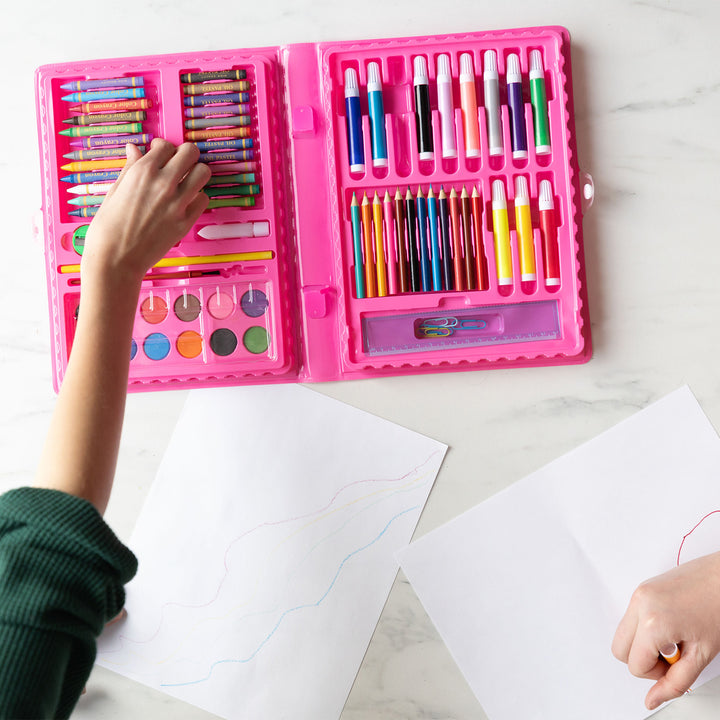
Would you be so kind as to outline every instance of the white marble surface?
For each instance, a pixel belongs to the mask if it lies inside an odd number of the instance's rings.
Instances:
[[[0,116],[0,195],[5,229],[2,245],[0,335],[0,491],[31,481],[54,403],[50,377],[49,338],[42,251],[32,232],[32,218],[40,203],[32,72],[40,64],[93,58],[257,46],[293,42],[451,32],[549,24],[563,24],[572,32],[578,150],[581,164],[595,179],[596,200],[583,225],[595,356],[588,365],[573,367],[449,374],[328,384],[315,389],[450,444],[451,448],[417,531],[425,533],[686,382],[712,421],[720,428],[720,378],[715,364],[720,347],[720,299],[717,189],[720,185],[720,44],[720,5],[713,0],[567,0],[492,2],[487,0],[331,2],[327,0],[271,0],[261,3],[130,0],[75,7],[73,3],[38,0],[16,4],[0,25],[0,51],[5,107]],[[399,575],[342,716],[342,720],[485,719],[484,715],[405,579]],[[127,540],[185,398],[183,391],[130,396],[116,484],[107,520]],[[210,715],[98,669],[76,711],[74,718],[204,718]],[[662,720],[700,720],[720,714],[720,683],[716,681],[660,712]],[[518,657],[518,666],[530,672],[537,659]],[[207,22],[209,7],[219,22]]]

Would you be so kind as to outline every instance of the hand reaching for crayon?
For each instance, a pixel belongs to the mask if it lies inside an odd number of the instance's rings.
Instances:
[[[634,592],[627,610],[618,627],[612,645],[612,651],[616,658],[627,664],[632,675],[657,681],[647,694],[645,703],[648,709],[653,710],[663,703],[686,693],[702,671],[720,651],[720,551],[686,563],[641,584]],[[658,655],[672,644],[679,645],[681,655],[679,661],[669,664]]]

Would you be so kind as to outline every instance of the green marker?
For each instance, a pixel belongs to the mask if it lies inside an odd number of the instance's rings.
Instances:
[[[85,238],[90,225],[87,224],[79,226],[73,233],[72,238],[72,243],[73,247],[77,254],[82,255],[83,253],[85,242]]]
[[[533,117],[535,148],[537,154],[551,153],[547,98],[545,84],[545,78],[541,52],[533,49],[530,54],[530,73],[529,71],[531,101]]]
[[[74,126],[70,128],[59,131],[59,135],[64,135],[70,137],[83,137],[96,135],[115,134],[123,134],[128,133],[133,134],[142,132],[142,123],[129,123],[125,124],[102,125],[82,127],[84,126]]]

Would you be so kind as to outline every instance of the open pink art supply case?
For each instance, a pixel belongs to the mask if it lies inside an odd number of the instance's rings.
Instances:
[[[71,350],[80,301],[78,236],[91,220],[72,200],[65,156],[79,147],[80,140],[60,134],[68,119],[87,111],[62,98],[69,92],[60,86],[77,81],[140,76],[147,106],[141,127],[122,131],[162,137],[178,145],[188,138],[189,73],[240,70],[245,79],[242,114],[249,118],[243,134],[251,197],[248,206],[232,205],[209,208],[187,236],[167,254],[171,266],[153,268],[143,283],[134,329],[129,389],[133,391],[288,381],[324,381],[429,372],[580,363],[591,358],[590,328],[584,278],[581,219],[592,189],[590,177],[579,172],[575,142],[569,33],[559,26],[437,36],[325,43],[102,60],[43,66],[35,74],[42,169],[43,211],[55,388],[60,386]],[[476,261],[475,279],[455,286],[401,286],[398,261],[410,257],[409,243],[425,243],[426,258],[440,240],[440,225],[432,233],[422,212],[419,220],[386,204],[382,223],[375,225],[365,216],[353,235],[352,200],[403,197],[435,194],[476,190],[475,213],[451,221],[452,254]],[[526,159],[513,156],[506,75],[509,54],[519,57],[528,148]],[[517,177],[525,177],[529,191],[536,280],[522,281],[514,198]],[[537,152],[529,87],[530,53],[539,50],[544,70],[551,148]],[[560,283],[547,285],[539,205],[540,182],[547,180],[552,186]],[[377,62],[382,82],[387,164],[375,166],[367,89],[369,64]],[[485,52],[496,53],[503,149],[491,156],[483,78]],[[513,280],[499,281],[492,194],[495,181],[501,181],[506,195]],[[346,70],[356,71],[365,168],[351,173],[345,97]],[[433,156],[422,160],[418,147],[414,63],[422,55],[427,69]],[[468,154],[460,85],[461,55],[472,57],[480,155]],[[449,58],[456,157],[444,157],[437,83],[438,56]],[[216,119],[208,142],[223,144],[223,105],[206,99],[228,91],[216,86],[201,95],[211,107],[200,104],[199,116]],[[221,187],[235,157],[222,150],[208,150],[216,187]],[[365,270],[386,275],[386,290],[358,286]],[[230,230],[239,222],[243,228],[223,239],[208,239],[218,226]],[[123,147],[121,134],[102,138]],[[225,257],[240,252],[240,261]]]

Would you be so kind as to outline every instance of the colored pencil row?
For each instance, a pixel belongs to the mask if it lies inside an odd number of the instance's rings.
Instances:
[[[446,54],[437,55],[435,72],[437,107],[440,122],[441,152],[443,158],[456,158],[458,154],[455,112],[457,105],[455,98],[458,94],[462,120],[462,131],[466,158],[479,158],[481,154],[478,89],[476,85],[476,73],[472,53],[461,53],[456,83],[451,70],[451,57]],[[428,62],[424,55],[416,55],[413,60],[413,86],[418,160],[434,160],[435,154]],[[506,56],[505,85],[510,124],[510,142],[513,158],[520,160],[529,157],[523,94],[523,80],[519,55],[511,53]],[[484,53],[482,79],[488,150],[490,156],[502,156],[506,150],[501,119],[500,81],[497,54],[493,49]],[[358,74],[354,68],[346,68],[344,78],[345,112],[349,166],[352,173],[365,172],[365,150]],[[378,62],[369,62],[367,68],[367,103],[371,140],[372,166],[382,168],[388,165],[387,139],[381,72]],[[548,108],[542,52],[532,49],[529,54],[529,86],[536,154],[551,153]]]
[[[213,175],[203,191],[211,198],[208,208],[227,207],[252,207],[261,192],[261,185],[257,170],[254,125],[251,100],[252,84],[243,68],[226,70],[181,74],[185,139],[196,144],[201,151],[200,160],[210,165]]]
[[[425,195],[420,187],[414,195],[409,187],[404,196],[398,187],[393,198],[387,188],[382,198],[376,191],[371,199],[365,194],[360,202],[354,192],[350,205],[354,266],[355,296],[360,299],[414,292],[484,290],[490,289],[482,220],[482,197],[474,186],[470,194],[463,185],[459,195],[454,187],[447,193],[442,187],[437,195],[431,186]],[[514,284],[513,257],[505,184],[501,179],[492,183],[492,228],[497,287],[511,291]],[[537,283],[534,235],[527,180],[523,175],[515,178],[515,229],[521,283]],[[545,285],[553,289],[560,284],[557,232],[552,185],[544,179],[540,184],[538,207]]]
[[[143,124],[147,119],[147,110],[152,107],[152,101],[145,97],[144,78],[138,76],[68,82],[62,85],[61,89],[74,91],[62,97],[63,102],[73,103],[68,108],[71,115],[62,122],[69,126],[58,133],[71,139],[70,146],[76,149],[62,155],[69,162],[59,168],[68,173],[60,178],[62,182],[74,184],[67,190],[71,196],[67,201],[73,208],[69,211],[70,215],[88,218],[96,214],[105,194],[119,174],[126,161],[125,145],[132,142],[143,152],[153,136],[144,130]]]

